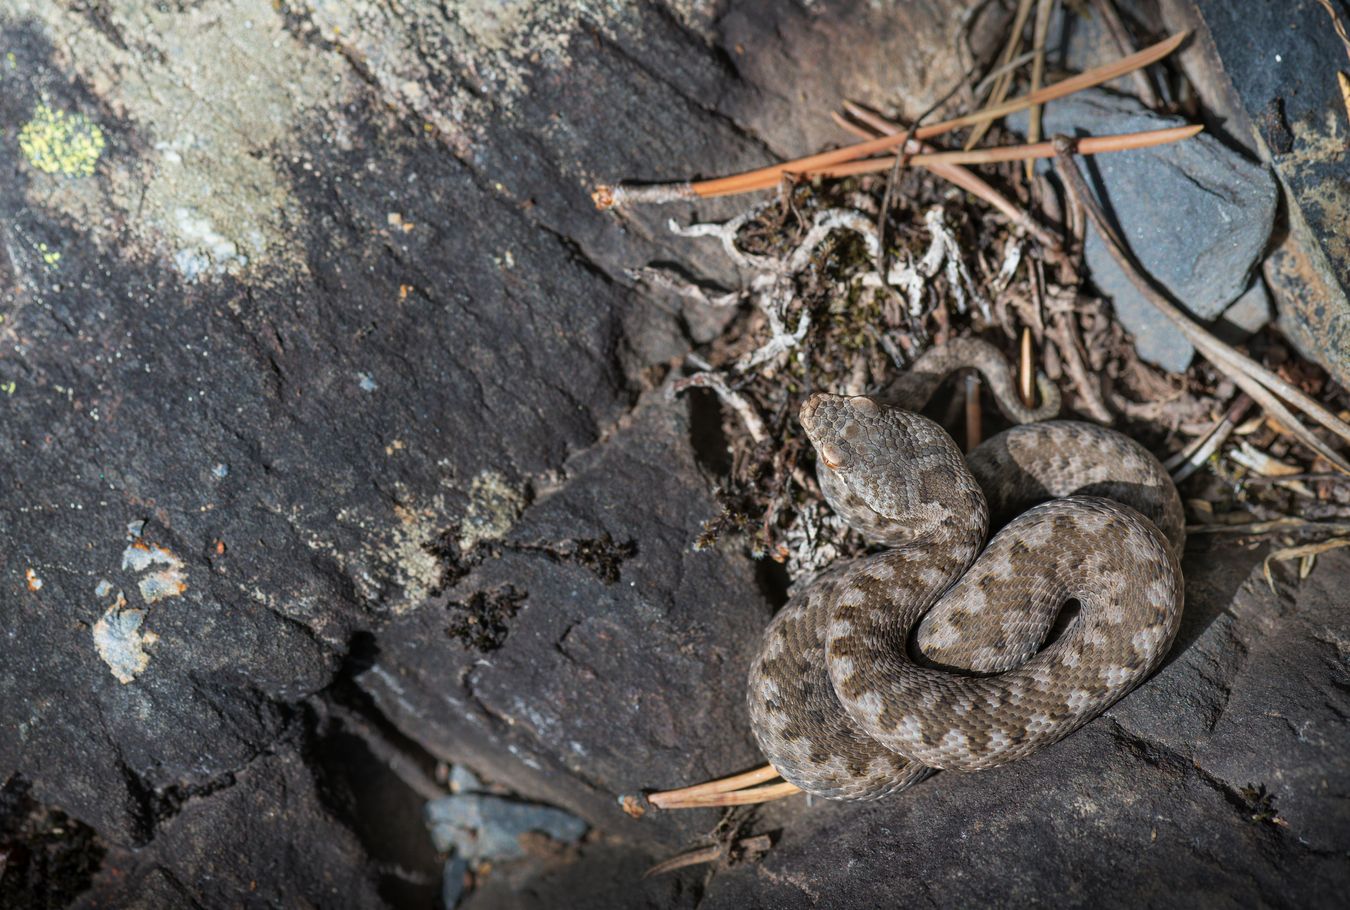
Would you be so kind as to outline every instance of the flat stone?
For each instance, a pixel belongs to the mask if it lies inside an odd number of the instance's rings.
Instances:
[[[1214,320],[1247,289],[1269,239],[1276,209],[1276,185],[1268,170],[1208,134],[1160,147],[1079,158],[1081,170],[1139,262],[1179,305],[1205,323]],[[1139,356],[1170,371],[1184,371],[1195,350],[1140,293],[1115,263],[1095,230],[1089,229],[1084,256],[1092,282],[1113,304],[1118,319],[1133,336]],[[1134,98],[1091,89],[1044,106],[1043,134],[1100,135],[1160,129],[1183,124],[1184,120],[1152,113]],[[1008,118],[1013,129],[1025,130],[1024,114]]]
[[[251,764],[220,789],[186,802],[179,812],[158,830],[152,844],[138,850],[113,849],[81,906],[111,906],[142,910],[195,903],[213,906],[381,906],[376,874],[359,839],[325,807],[314,773],[298,750],[284,748]],[[304,842],[304,851],[293,850],[289,844]],[[196,901],[184,900],[192,892],[198,895]]]

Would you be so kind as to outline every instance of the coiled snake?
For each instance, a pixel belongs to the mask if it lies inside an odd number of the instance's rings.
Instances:
[[[801,422],[817,451],[820,486],[835,511],[870,540],[889,549],[831,568],[790,599],[768,627],[750,673],[749,703],[753,732],[770,762],[786,780],[811,793],[834,799],[872,799],[895,793],[939,769],[973,771],[997,767],[1058,741],[1121,698],[1160,663],[1175,636],[1184,602],[1179,561],[1184,536],[1180,499],[1165,469],[1147,450],[1119,433],[1086,423],[1059,420],[1019,425],[984,442],[966,458],[938,424],[887,401],[919,406],[954,366],[978,366],[1011,420],[1032,420],[1059,409],[1051,386],[1042,380],[1043,408],[1031,411],[1016,402],[1005,361],[984,342],[966,340],[939,347],[879,399],[816,394],[801,409]],[[1062,608],[1072,600],[1079,610],[1059,636],[1041,651]],[[991,513],[996,521],[1013,518],[984,546]]]

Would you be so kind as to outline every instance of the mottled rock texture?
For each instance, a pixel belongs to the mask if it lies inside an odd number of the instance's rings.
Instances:
[[[596,180],[723,172],[839,139],[824,113],[846,97],[920,111],[960,75],[950,50],[962,4],[683,2],[619,5],[221,0],[53,3],[14,0],[0,10],[0,519],[0,879],[13,906],[431,906],[442,884],[421,814],[439,760],[464,761],[490,782],[580,815],[594,832],[532,879],[505,872],[472,897],[485,905],[684,906],[738,894],[768,905],[825,824],[850,824],[839,808],[782,807],[783,844],[764,871],[690,872],[637,885],[639,871],[713,826],[709,813],[632,819],[618,811],[615,795],[740,768],[755,762],[741,699],[750,649],[781,594],[781,581],[736,551],[692,552],[718,470],[717,419],[704,402],[667,402],[652,376],[710,329],[707,313],[634,290],[623,269],[662,260],[720,281],[733,279],[713,246],[670,238],[663,222],[690,212],[596,213],[587,195]],[[1015,770],[1050,808],[1059,789],[1130,780],[1176,824],[1173,855],[1212,856],[1211,836],[1246,882],[1315,899],[1344,860],[1324,793],[1345,793],[1342,731],[1321,724],[1345,671],[1330,631],[1297,660],[1279,644],[1303,634],[1304,608],[1287,599],[1256,615],[1266,635],[1191,645],[1150,689],[1064,748],[1075,757]],[[941,777],[913,807],[869,806],[860,820],[934,816],[958,789],[983,813],[943,825],[1014,825],[1027,791]],[[1249,782],[1267,784],[1289,829],[1247,825],[1229,790]],[[1205,630],[1242,619],[1226,606],[1253,558],[1218,565]],[[1117,862],[1127,833],[1104,822],[1077,831],[1073,856]],[[902,884],[860,849],[857,882]],[[1335,585],[1348,570],[1330,557],[1306,585]],[[1191,742],[1197,711],[1214,727]],[[1041,855],[1055,848],[1038,824]]]
[[[1349,72],[1345,48],[1320,0],[1291,0],[1275,3],[1216,0],[1157,0],[1167,29],[1191,29],[1195,36],[1179,58],[1200,99],[1209,129],[1270,164],[1280,183],[1281,199],[1271,250],[1262,269],[1277,304],[1280,327],[1306,355],[1319,361],[1342,385],[1350,383],[1350,234],[1343,228],[1350,217],[1350,160],[1344,153],[1350,129],[1350,114],[1336,72]],[[1350,29],[1350,9],[1332,0],[1343,26]]]

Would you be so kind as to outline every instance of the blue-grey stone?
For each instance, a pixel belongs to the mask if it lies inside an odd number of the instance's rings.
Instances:
[[[1273,307],[1271,297],[1264,281],[1258,276],[1250,288],[1228,307],[1213,327],[1214,333],[1222,340],[1230,344],[1236,344],[1244,341],[1268,323],[1272,317]]]
[[[1190,140],[1152,148],[1103,154],[1078,159],[1085,177],[1144,269],[1184,308],[1204,322],[1214,320],[1247,289],[1269,239],[1276,209],[1277,189],[1269,170],[1211,136],[1203,134]],[[1120,322],[1133,334],[1139,356],[1167,370],[1184,371],[1195,351],[1173,326],[1144,298],[1115,263],[1096,231],[1089,229],[1084,258],[1093,283],[1113,304]],[[1184,119],[1156,114],[1131,97],[1090,89],[1044,106],[1043,133],[1075,136],[1104,135],[1160,129],[1184,124]],[[1012,129],[1025,130],[1026,114],[1009,118]]]
[[[439,852],[451,852],[470,860],[500,860],[518,857],[525,854],[519,839],[522,834],[537,832],[563,843],[574,843],[586,832],[588,825],[581,819],[562,809],[513,799],[477,791],[478,780],[470,773],[457,779],[472,782],[470,789],[427,802],[425,809],[426,820],[434,843]]]

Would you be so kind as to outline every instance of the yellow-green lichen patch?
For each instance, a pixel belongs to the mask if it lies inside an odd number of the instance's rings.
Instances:
[[[472,482],[469,493],[470,501],[461,525],[458,542],[461,552],[468,552],[481,541],[499,539],[507,533],[519,517],[526,504],[526,497],[524,491],[514,486],[500,473],[492,470],[484,470]]]
[[[198,0],[190,5],[138,0],[109,4],[99,19],[76,15],[49,0],[9,0],[6,9],[46,34],[57,49],[53,63],[117,116],[119,129],[131,137],[116,157],[104,153],[96,181],[68,180],[49,165],[90,169],[76,153],[94,147],[94,138],[80,145],[74,128],[59,154],[38,141],[29,201],[88,228],[94,242],[123,254],[165,259],[190,282],[248,273],[271,279],[305,268],[305,255],[287,218],[301,208],[293,193],[292,171],[313,169],[305,148],[343,130],[340,109],[335,103],[360,84],[341,55],[295,37],[274,0]],[[47,116],[34,127],[35,140],[59,134],[61,123]],[[136,38],[129,46],[109,38],[119,33]]]
[[[32,116],[19,132],[19,148],[31,166],[45,173],[77,177],[91,176],[106,145],[103,131],[97,124],[82,114],[55,109],[44,103],[39,103],[34,108]]]

